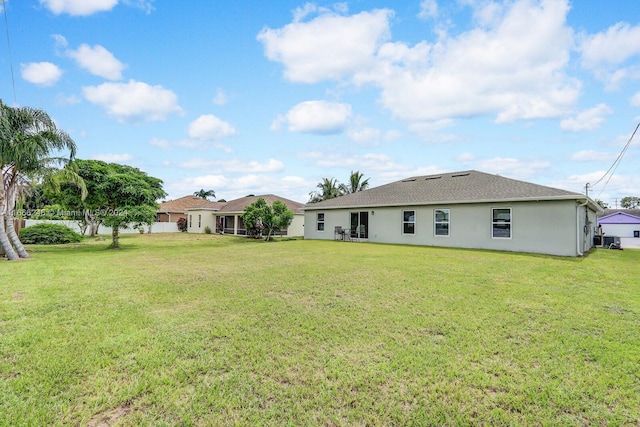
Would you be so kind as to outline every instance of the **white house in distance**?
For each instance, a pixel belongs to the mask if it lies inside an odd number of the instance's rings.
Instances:
[[[343,239],[383,243],[484,249],[536,253],[566,256],[580,256],[593,247],[593,237],[597,231],[596,218],[603,211],[593,200],[582,194],[521,181],[473,170],[460,172],[412,177],[363,191],[308,205],[304,207],[305,225],[304,239]],[[346,233],[340,233],[339,228],[346,229]]]
[[[252,196],[248,196],[226,202],[209,202],[199,206],[186,209],[186,214],[188,222],[188,227],[187,231],[190,233],[204,233],[207,226],[214,233],[237,235],[246,235],[247,231],[242,221],[242,217],[245,207],[250,205],[260,198],[264,199],[268,205],[272,205],[275,201],[279,201],[285,204],[294,214],[294,218],[288,229],[280,232],[279,235],[294,236],[302,236],[304,233],[304,219],[303,204],[271,194],[266,195]]]
[[[602,226],[603,232],[606,235],[628,238],[640,238],[640,217],[624,211],[616,211],[598,218],[598,224]]]

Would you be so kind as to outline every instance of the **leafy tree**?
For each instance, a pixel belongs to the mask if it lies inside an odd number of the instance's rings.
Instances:
[[[338,183],[337,179],[333,178],[322,178],[322,180],[317,186],[318,190],[310,193],[310,198],[309,203],[314,203],[325,200],[331,199],[339,196],[343,194],[340,188],[340,184]]]
[[[82,181],[72,169],[59,169],[58,166],[67,164],[75,156],[76,146],[68,134],[57,128],[53,120],[42,110],[26,107],[8,107],[0,102],[0,246],[10,260],[29,257],[14,228],[14,211],[23,189],[35,182],[42,181],[45,186],[57,189],[62,181],[74,182],[79,188],[81,196],[85,195]],[[68,151],[69,157],[58,157],[59,152]]]
[[[282,201],[275,201],[271,206],[262,198],[260,198],[250,205],[245,207],[242,217],[243,222],[252,235],[259,237],[266,233],[265,241],[269,241],[274,233],[287,228],[293,220],[294,214]]]
[[[640,197],[630,196],[626,196],[628,197],[623,197],[621,200],[621,204],[622,208],[629,209],[634,209],[640,207]]]
[[[369,177],[363,181],[364,175],[358,171],[351,171],[349,180],[349,184],[340,184],[340,189],[343,194],[349,194],[354,193],[365,190],[369,187]]]
[[[208,200],[209,196],[215,198],[215,191],[213,190],[207,190],[201,189],[198,191],[194,192],[194,196],[201,198],[205,200]]]
[[[608,209],[609,207],[607,203],[603,201],[598,199],[596,202],[600,207],[604,209]]]
[[[157,201],[166,196],[160,179],[148,176],[145,172],[130,166],[94,160],[76,160],[74,163],[78,170],[78,174],[84,179],[88,192],[86,199],[81,200],[77,190],[68,185],[62,189],[59,203],[71,209],[82,210],[85,216],[89,215],[91,220],[112,228],[112,242],[110,247],[115,249],[119,248],[119,229],[128,228],[130,224],[142,224],[153,222],[156,214],[157,206]]]

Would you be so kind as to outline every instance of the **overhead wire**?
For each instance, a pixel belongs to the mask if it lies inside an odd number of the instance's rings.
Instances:
[[[608,170],[604,173],[602,177],[593,184],[587,184],[592,188],[599,184],[601,182],[607,177],[608,177],[602,188],[598,194],[598,198],[602,193],[607,186],[614,174],[616,170],[634,138],[635,135],[640,127],[640,123],[638,123],[630,137],[618,156]]]

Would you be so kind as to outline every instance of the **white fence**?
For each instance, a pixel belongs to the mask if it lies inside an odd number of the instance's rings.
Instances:
[[[25,228],[40,223],[47,223],[60,224],[68,227],[76,232],[80,233],[80,228],[77,221],[69,220],[33,220],[27,219],[25,222]],[[177,224],[174,222],[156,222],[152,224],[151,233],[165,233],[178,232]],[[110,235],[112,231],[111,227],[100,226],[97,234],[106,234]],[[126,229],[119,229],[119,233],[139,233],[139,229],[133,229],[132,224]],[[144,226],[145,233],[148,232],[148,226]]]

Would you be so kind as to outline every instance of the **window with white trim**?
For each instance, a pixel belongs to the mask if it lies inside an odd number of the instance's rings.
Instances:
[[[325,214],[323,213],[317,213],[317,231],[324,231],[325,229]]]
[[[437,236],[449,236],[450,216],[450,209],[434,209],[434,234]]]
[[[415,210],[407,210],[403,212],[403,219],[402,226],[403,234],[415,234]]]
[[[492,208],[492,238],[501,238],[510,239],[512,235],[511,233],[512,231],[511,227],[512,225],[512,213],[511,208]]]
[[[201,228],[201,214],[199,214],[198,217],[198,228]]]

